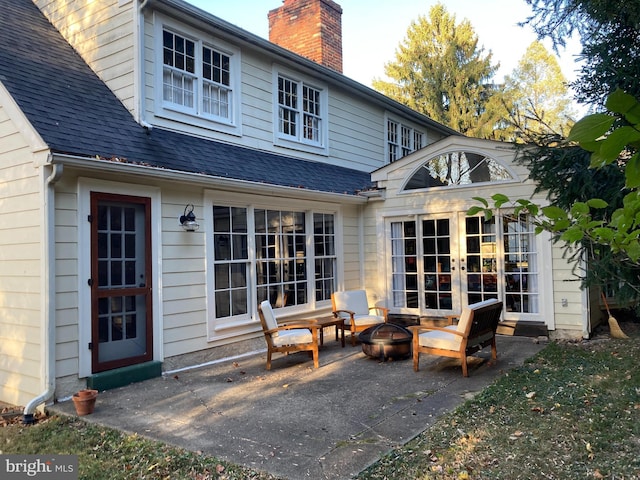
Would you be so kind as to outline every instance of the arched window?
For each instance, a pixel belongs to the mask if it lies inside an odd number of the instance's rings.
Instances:
[[[513,180],[513,176],[501,165],[496,160],[481,154],[464,151],[455,151],[436,156],[424,163],[413,175],[404,187],[405,190],[412,190],[443,186],[452,186]]]

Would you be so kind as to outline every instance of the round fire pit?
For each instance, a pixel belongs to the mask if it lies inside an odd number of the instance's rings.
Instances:
[[[412,343],[412,333],[407,329],[398,325],[387,323],[383,323],[368,328],[359,334],[363,352],[368,356],[372,358],[377,358],[384,361],[389,358],[396,359],[403,359],[410,355]]]

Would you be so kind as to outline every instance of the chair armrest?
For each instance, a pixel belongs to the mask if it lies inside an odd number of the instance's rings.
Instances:
[[[334,311],[333,312],[333,316],[337,318],[339,313],[344,313],[348,314],[353,320],[355,313],[354,311],[346,310],[336,310]]]
[[[409,326],[408,329],[412,331],[414,336],[418,335],[421,333],[431,331],[439,331],[460,336],[464,338],[464,334],[455,330],[450,329],[446,328],[437,327],[423,326]]]

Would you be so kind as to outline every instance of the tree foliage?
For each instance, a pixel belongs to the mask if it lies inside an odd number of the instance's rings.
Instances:
[[[495,108],[486,108],[496,88],[490,81],[499,65],[492,65],[492,53],[484,54],[484,49],[478,46],[478,39],[468,19],[456,24],[455,15],[449,14],[444,6],[439,3],[430,8],[429,17],[421,16],[410,24],[406,37],[396,50],[395,61],[385,63],[385,74],[393,81],[374,80],[373,85],[375,89],[425,115],[456,130],[471,136],[489,136],[495,125]]]
[[[505,97],[509,99],[509,103],[505,105],[516,132],[517,139],[526,142],[537,136],[553,134],[566,136],[574,122],[567,82],[555,57],[540,42],[535,41],[528,48],[511,75],[507,76],[505,80]]]
[[[602,106],[607,96],[617,88],[621,89],[636,97],[640,96],[640,18],[640,0],[525,0],[531,6],[533,14],[523,23],[531,26],[540,37],[550,38],[556,48],[565,46],[567,41],[574,33],[580,36],[583,49],[581,55],[583,62],[579,77],[572,85],[576,93],[577,100],[583,103]]]

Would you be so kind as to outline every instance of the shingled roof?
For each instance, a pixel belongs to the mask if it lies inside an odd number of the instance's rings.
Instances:
[[[158,168],[224,178],[286,186],[333,193],[352,194],[371,187],[370,175],[365,172],[236,146],[163,129],[155,128],[149,133],[135,121],[131,114],[44,16],[31,0],[0,0],[0,71],[0,80],[33,126],[49,147],[52,152],[84,157],[90,162],[98,156],[106,159],[117,158],[123,161]]]

